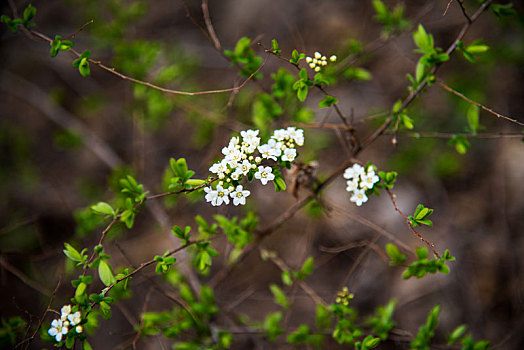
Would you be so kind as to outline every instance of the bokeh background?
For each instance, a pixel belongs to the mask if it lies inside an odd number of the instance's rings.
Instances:
[[[0,315],[5,319],[18,314],[35,327],[59,279],[63,280],[52,306],[57,309],[72,297],[71,279],[76,276],[62,254],[64,240],[87,248],[96,245],[103,224],[87,209],[92,203],[114,199],[119,177],[131,172],[152,193],[161,193],[169,158],[185,158],[200,179],[208,176],[208,168],[234,133],[253,126],[253,107],[260,93],[271,91],[272,75],[282,68],[297,73],[287,62],[271,56],[261,71],[263,78],[248,83],[240,92],[189,97],[169,95],[143,89],[92,66],[90,78],[83,78],[71,65],[74,58],[65,51],[50,59],[47,44],[13,33],[0,26],[0,160]],[[460,324],[467,324],[475,338],[490,340],[494,348],[517,349],[524,347],[523,289],[524,221],[524,148],[520,137],[470,138],[471,147],[464,156],[448,144],[450,134],[466,132],[469,104],[434,84],[407,109],[415,124],[414,131],[402,130],[395,146],[392,135],[384,135],[358,155],[359,160],[400,173],[394,190],[399,207],[410,215],[419,203],[434,209],[434,227],[418,231],[442,253],[447,248],[457,260],[449,264],[452,273],[407,280],[401,279],[402,268],[388,266],[383,249],[390,240],[375,228],[380,227],[414,250],[421,242],[414,237],[385,194],[373,197],[360,208],[351,203],[341,176],[323,194],[321,204],[304,208],[260,244],[273,251],[292,268],[299,268],[308,255],[315,257],[315,271],[306,281],[323,299],[331,302],[344,283],[355,296],[353,304],[363,316],[393,298],[397,300],[396,330],[384,348],[409,348],[408,337],[416,333],[432,306],[440,303],[442,310],[435,343],[445,344],[445,336]],[[343,0],[307,1],[226,0],[210,1],[209,8],[215,30],[224,49],[232,49],[241,37],[251,38],[256,55],[265,56],[258,42],[268,47],[275,38],[287,58],[293,49],[312,55],[314,51],[339,55],[339,84],[328,87],[363,139],[378,127],[395,101],[408,95],[406,73],[413,74],[417,60],[411,33],[419,22],[434,36],[436,45],[447,49],[466,20],[455,2],[443,17],[448,1],[404,1],[407,31],[386,37],[375,19],[371,1]],[[92,56],[128,75],[179,90],[192,91],[229,88],[242,81],[236,69],[212,45],[188,16],[183,1],[116,1],[51,0],[35,1],[37,29],[51,37],[70,34],[91,19],[95,20],[74,38],[76,50],[91,49]],[[489,10],[467,31],[466,44],[481,38],[491,48],[472,65],[457,52],[438,72],[438,78],[457,90],[504,115],[524,122],[524,4],[514,1],[517,15],[499,19]],[[267,227],[297,201],[291,194],[252,183],[247,207],[210,207],[199,194],[146,204],[131,231],[117,226],[105,245],[114,266],[136,265],[178,245],[168,230],[175,224],[196,227],[193,218],[197,213],[210,220],[213,215],[242,216],[250,209],[259,216],[259,228]],[[341,123],[334,111],[317,107],[323,95],[313,89],[304,104],[280,102],[284,112],[268,122],[269,130],[293,124],[305,128],[306,142],[298,160],[314,167],[314,176],[326,177],[349,157],[335,131],[314,127],[314,123]],[[220,311],[216,323],[229,328],[226,313],[245,314],[259,323],[269,311],[279,310],[267,286],[280,282],[280,270],[270,261],[263,261],[256,250],[214,290]],[[150,269],[134,282],[132,294],[113,308],[113,319],[104,322],[90,340],[94,348],[127,348],[134,336],[152,279],[167,289],[171,288]],[[187,272],[187,259],[180,255],[178,266],[196,285],[210,283],[226,266],[230,247],[222,237],[212,243],[221,254],[206,277]],[[290,330],[304,322],[314,324],[315,303],[300,289],[294,290],[295,302],[286,322]],[[523,128],[480,111],[481,133],[519,133]],[[234,335],[236,349],[292,348],[280,337],[276,345],[242,332]],[[173,303],[154,291],[148,298],[147,311],[170,309]],[[138,348],[167,348],[174,342],[154,335],[138,341]],[[196,23],[204,25],[200,1],[187,0],[186,5]],[[465,1],[466,9],[472,14],[479,2]],[[298,192],[301,199],[309,194],[307,185]],[[431,132],[446,133],[441,137],[424,137]],[[337,343],[325,341],[325,348],[337,348]],[[20,12],[28,3],[14,1]],[[52,348],[36,340],[31,346]],[[1,12],[12,15],[7,2]],[[399,1],[385,1],[390,7]],[[97,281],[93,291],[102,289]]]

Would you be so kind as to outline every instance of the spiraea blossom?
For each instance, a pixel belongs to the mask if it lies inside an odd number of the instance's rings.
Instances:
[[[49,335],[55,338],[56,342],[60,342],[69,332],[70,326],[72,330],[74,328],[76,333],[82,333],[83,329],[80,324],[82,320],[80,311],[78,311],[71,313],[72,309],[71,305],[64,305],[61,309],[61,317],[58,319],[54,319],[51,323],[51,327],[48,331]]]
[[[343,176],[346,180],[346,190],[352,194],[350,201],[355,203],[357,206],[361,206],[363,203],[367,202],[368,198],[365,192],[373,188],[375,183],[379,182],[380,178],[375,174],[374,168],[370,166],[366,169],[358,164],[354,164],[353,166],[346,169]]]
[[[328,64],[328,60],[326,56],[323,55],[319,52],[315,52],[313,57],[306,57],[306,61],[311,69],[312,69],[316,72],[320,72],[321,69]],[[331,55],[329,59],[331,62],[335,62],[337,58],[335,55]]]
[[[275,179],[274,169],[266,163],[276,162],[284,165],[288,162],[293,162],[298,155],[296,147],[304,145],[304,130],[293,127],[276,130],[267,142],[262,145],[258,130],[245,130],[240,132],[240,136],[231,137],[228,146],[222,149],[223,159],[213,164],[209,169],[211,173],[215,174],[219,181],[215,189],[208,187],[204,188],[206,201],[215,206],[219,206],[223,204],[229,204],[231,198],[234,206],[246,204],[246,197],[250,195],[250,191],[245,189],[240,183],[244,177],[257,179],[264,185]]]

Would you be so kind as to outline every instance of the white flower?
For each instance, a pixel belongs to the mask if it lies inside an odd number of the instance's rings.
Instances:
[[[349,180],[345,183],[347,184],[346,191],[351,192],[352,192],[358,189],[359,183],[357,179],[351,179],[353,180]]]
[[[226,155],[225,160],[226,160],[228,165],[232,168],[236,168],[239,162],[241,162],[243,157],[242,158],[243,154],[240,150],[235,150]]]
[[[244,161],[240,164],[238,166],[235,171],[235,172],[239,172],[242,175],[247,175],[247,174],[251,168],[251,163],[247,160],[242,160]]]
[[[277,140],[278,141],[282,141],[288,137],[288,131],[284,129],[277,129],[279,130],[275,130],[272,136],[272,138]]]
[[[283,146],[282,142],[278,142],[274,139],[270,139],[267,144],[270,148],[270,152],[271,156],[276,157],[280,157],[282,153]]]
[[[304,137],[303,130],[301,129],[297,129],[294,127],[288,127],[286,131],[289,138],[293,139],[295,143],[299,146],[303,146],[304,142]]]
[[[306,61],[308,64],[312,62],[312,58],[308,56],[307,58],[306,56]]]
[[[63,324],[62,320],[58,319],[54,319],[51,324],[51,328],[48,330],[48,334],[53,337],[54,337],[57,342],[61,342],[63,335],[64,335],[68,333],[68,327]]]
[[[216,189],[217,195],[214,200],[215,202],[215,204],[214,205],[212,201],[212,205],[216,206],[220,206],[222,203],[229,204],[229,200],[228,196],[229,192],[228,189],[221,188],[223,187],[219,185],[217,185]]]
[[[318,65],[314,70],[315,72],[319,72],[321,69]]]
[[[245,205],[246,203],[246,197],[250,196],[250,191],[246,190],[243,190],[243,186],[242,185],[238,185],[235,191],[231,191],[230,196],[232,199],[233,197],[233,203],[235,206],[240,205],[238,204]]]
[[[354,192],[353,196],[350,199],[350,201],[355,203],[357,206],[361,206],[363,202],[364,203],[367,202],[368,198],[365,194],[365,191],[356,189]]]
[[[239,179],[242,174],[239,170],[239,168],[237,168],[230,176],[232,180],[238,181]]]
[[[320,54],[322,53],[316,52],[315,51],[314,56],[316,59],[321,59],[322,55]]]
[[[73,314],[69,314],[67,317],[72,326],[78,325],[81,321],[81,313],[78,311]]]
[[[61,309],[61,316],[64,317],[64,316],[66,317],[70,314],[71,310],[71,305],[64,305]]]
[[[80,325],[77,325],[75,329],[76,333],[82,333],[83,329],[84,328]]]
[[[236,148],[237,144],[238,146],[240,141],[239,138],[240,137],[232,137],[229,142],[228,148],[232,148],[232,149]]]
[[[217,185],[216,189],[214,190],[205,186],[204,191],[207,193],[205,197],[206,201],[211,203],[214,206],[220,206],[222,203],[229,204],[229,200],[228,196],[229,192],[228,190],[223,188],[221,185]]]
[[[271,159],[275,161],[277,160],[275,156],[273,154],[273,149],[267,144],[263,144],[265,145],[258,146],[258,149],[261,154],[262,158],[264,158]]]
[[[259,130],[253,130],[249,129],[251,130],[241,131],[240,133],[242,137],[244,142],[246,142],[251,143],[256,142],[257,138],[259,140],[258,136]]]
[[[331,62],[335,62],[337,60],[337,56],[336,55],[332,55],[331,57],[330,55],[330,60]]]
[[[311,62],[310,64],[309,62],[309,66],[312,70],[313,69],[316,67],[315,63]]]
[[[361,175],[361,182],[360,184],[361,188],[365,189],[369,189],[373,188],[374,184],[380,180],[378,176],[374,172],[373,168],[369,167],[367,173]]]
[[[216,174],[222,174],[226,172],[227,168],[227,163],[224,159],[220,162],[214,163],[209,169],[210,172]]]
[[[218,194],[218,192],[209,187],[204,187],[204,191],[206,192],[205,198],[207,202],[211,202],[213,206],[214,205],[216,205],[212,203],[216,203],[216,200],[215,200]]]
[[[267,167],[261,166],[259,166],[257,171],[254,176],[261,181],[263,185],[266,185],[268,181],[270,181],[274,180],[275,176],[272,172],[272,168],[268,166]]]
[[[284,150],[284,154],[281,159],[284,161],[288,161],[292,162],[296,157],[297,154],[296,149],[292,148],[288,148]]]
[[[353,166],[346,169],[343,176],[346,179],[358,179],[359,176],[363,174],[364,174],[364,168],[358,164],[355,163]]]

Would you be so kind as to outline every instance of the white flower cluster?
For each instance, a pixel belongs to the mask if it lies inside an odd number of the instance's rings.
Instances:
[[[51,323],[51,328],[48,330],[48,334],[55,338],[58,343],[62,340],[63,336],[69,332],[69,327],[74,327],[77,334],[78,333],[82,333],[83,329],[80,323],[82,321],[81,317],[81,313],[77,310],[75,313],[71,313],[72,310],[71,305],[64,305],[61,310],[61,317],[58,319],[54,319]]]
[[[376,175],[372,166],[368,167],[367,172],[362,166],[358,164],[354,164],[353,166],[346,169],[343,176],[347,181],[347,185],[346,190],[352,194],[350,201],[355,203],[357,206],[361,206],[361,204],[367,202],[368,198],[365,193],[365,190],[372,189],[375,183],[379,182],[380,178]]]
[[[219,206],[223,204],[229,204],[231,198],[234,205],[245,205],[246,197],[250,196],[250,191],[244,189],[239,183],[243,177],[250,173],[264,185],[275,179],[272,167],[260,165],[263,159],[270,159],[274,161],[294,161],[297,155],[296,146],[302,146],[304,142],[303,129],[289,128],[276,130],[266,144],[260,144],[259,130],[248,130],[240,132],[240,137],[231,137],[228,146],[221,149],[225,157],[219,162],[215,163],[209,168],[210,172],[217,175],[219,182],[215,189],[209,187],[203,188],[206,193],[205,200],[215,206]]]
[[[315,52],[313,57],[306,57],[306,61],[311,69],[312,69],[316,72],[320,72],[321,68],[327,65],[327,57],[322,55],[320,52]],[[335,62],[337,59],[336,55],[332,55],[329,59],[331,62]]]

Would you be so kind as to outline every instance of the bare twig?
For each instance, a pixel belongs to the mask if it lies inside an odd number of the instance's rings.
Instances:
[[[209,12],[208,4],[208,0],[202,0],[202,4],[201,4],[205,25],[206,23],[206,28],[210,38],[213,44],[217,51],[222,52],[223,50],[220,42],[216,34],[213,26],[211,20]]]
[[[47,315],[51,310],[51,306],[58,291],[61,285],[61,278],[60,278],[50,298],[50,300],[47,307],[45,312],[44,313],[41,317],[37,326],[31,337],[25,339],[19,343],[17,344],[15,348],[18,348],[22,346],[22,344],[27,343],[25,347],[26,350],[30,348],[29,347],[31,343],[35,338],[39,331],[43,323],[45,318]]]
[[[493,0],[486,0],[471,17],[471,21],[465,23],[453,42],[448,48],[445,53],[449,56],[456,50],[458,43],[464,36],[475,20],[488,8],[492,1]],[[384,133],[394,119],[394,115],[392,112],[387,120],[366,139],[359,147],[355,149],[355,156],[367,146],[375,141],[378,137]],[[399,112],[407,108],[423,90],[428,85],[427,77],[415,90],[411,91],[407,97],[403,100],[401,105],[397,112]],[[431,74],[434,75],[440,67],[442,63],[438,63],[431,71]]]
[[[51,296],[51,292],[36,282],[32,280],[21,271],[12,265],[0,255],[0,264],[4,269],[8,271],[29,287],[42,294],[48,297]]]
[[[447,91],[452,93],[457,96],[463,99],[469,103],[474,105],[484,110],[497,117],[497,118],[501,118],[509,121],[515,124],[522,126],[524,126],[524,123],[518,121],[518,120],[510,118],[499,113],[494,111],[491,109],[477,102],[472,100],[461,93],[450,87],[440,80],[436,81],[441,87]]]
[[[93,23],[94,23],[94,20],[92,19],[86,23],[78,29],[73,33],[67,37],[63,38],[64,40],[73,39],[75,38],[77,34],[83,30],[88,26]]]
[[[430,247],[436,257],[437,256],[440,260],[440,255],[438,254],[434,248],[435,246],[434,244],[428,241],[419,234],[414,228],[411,222],[400,209],[397,205],[394,194],[393,194],[389,188],[386,188],[386,190],[396,211],[400,214],[414,235],[416,236],[422,241]]]

